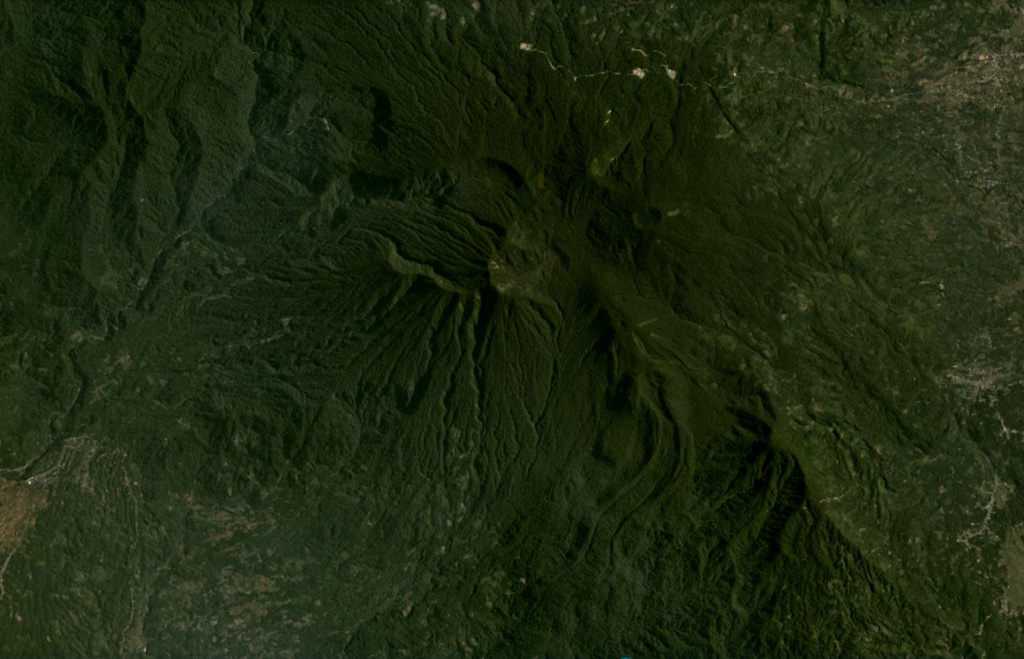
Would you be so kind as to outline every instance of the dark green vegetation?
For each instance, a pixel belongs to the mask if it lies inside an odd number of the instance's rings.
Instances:
[[[1024,238],[1024,6],[1018,1],[633,2],[185,1],[112,2],[7,0],[1,14],[0,154],[0,649],[8,655],[421,655],[982,654],[1024,650],[1024,400],[1021,339]]]

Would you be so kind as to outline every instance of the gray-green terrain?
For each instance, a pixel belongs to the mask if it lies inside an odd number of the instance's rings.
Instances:
[[[0,656],[654,657],[659,656],[1007,656],[1024,652],[1024,1],[714,0],[561,2],[500,0],[5,0],[0,7]]]

